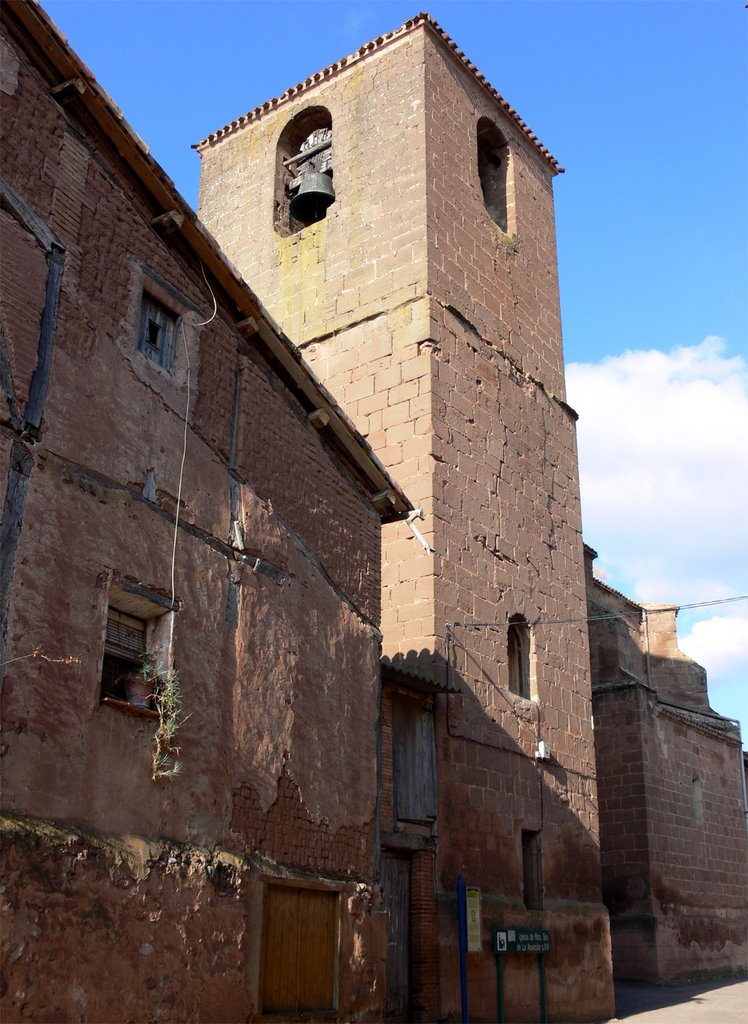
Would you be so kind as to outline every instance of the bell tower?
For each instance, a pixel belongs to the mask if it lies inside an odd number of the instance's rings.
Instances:
[[[547,959],[549,1003],[564,1020],[601,1018],[613,1012],[607,913],[602,907],[585,589],[574,415],[565,400],[552,184],[560,166],[518,115],[428,15],[420,15],[217,131],[198,145],[202,163],[199,216],[425,517],[417,524],[430,549],[426,551],[404,523],[389,527],[383,538],[382,650],[392,666],[434,682],[435,727],[438,775],[438,828],[423,828],[421,849],[434,850],[439,990],[428,1012],[448,1013],[459,1005],[452,898],[458,874],[482,891],[485,952],[471,961],[483,993],[474,1013],[496,1020],[494,960],[487,932],[490,924],[550,929],[553,946]],[[511,964],[515,1015],[535,1016],[536,968],[518,956]]]

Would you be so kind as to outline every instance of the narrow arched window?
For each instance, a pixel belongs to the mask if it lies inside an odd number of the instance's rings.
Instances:
[[[692,778],[691,791],[691,796],[693,817],[698,821],[703,821],[704,814],[703,805],[703,784],[701,779],[697,776]]]
[[[323,219],[336,197],[333,184],[332,119],[329,111],[321,107],[309,107],[294,117],[284,128],[277,145],[275,203],[275,229],[283,235],[293,234],[307,225]]]
[[[509,153],[506,141],[495,124],[486,118],[482,118],[478,121],[477,130],[478,168],[482,192],[486,209],[494,222],[505,232],[509,231],[508,203],[508,187]]]
[[[509,687],[510,691],[522,697],[529,699],[531,695],[530,686],[530,628],[523,615],[514,615],[509,619],[507,638],[507,655],[509,675]]]

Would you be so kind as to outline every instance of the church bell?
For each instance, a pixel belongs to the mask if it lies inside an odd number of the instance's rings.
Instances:
[[[290,201],[290,215],[304,224],[310,224],[321,219],[330,205],[335,201],[335,193],[331,178],[328,174],[310,171],[303,176],[296,193]]]

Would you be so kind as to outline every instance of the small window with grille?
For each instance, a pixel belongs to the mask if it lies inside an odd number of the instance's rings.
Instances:
[[[138,343],[138,348],[149,360],[171,373],[173,369],[175,346],[179,318],[167,308],[147,294],[143,294]]]
[[[146,710],[154,711],[153,679],[170,667],[171,634],[174,618],[167,608],[140,593],[133,593],[116,584],[110,588],[105,629],[101,679],[101,701],[108,704],[120,702]]]
[[[132,692],[129,681],[132,676],[137,673],[144,660],[146,652],[146,621],[110,608],[108,612],[102,672],[102,696],[124,701],[128,701]]]

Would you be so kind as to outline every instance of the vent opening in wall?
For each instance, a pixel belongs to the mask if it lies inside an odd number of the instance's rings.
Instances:
[[[332,147],[332,120],[328,111],[320,107],[313,107],[301,112],[286,125],[278,142],[276,163],[275,226],[278,232],[285,235],[296,233],[304,227],[323,219],[336,197],[333,182]]]
[[[509,232],[508,199],[509,153],[506,141],[496,126],[486,118],[481,118],[477,124],[478,171],[485,207],[493,221],[505,232]]]

